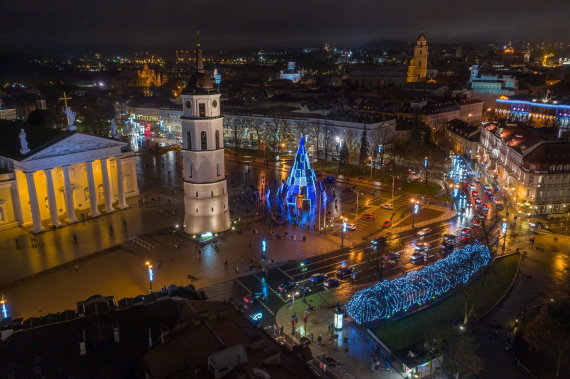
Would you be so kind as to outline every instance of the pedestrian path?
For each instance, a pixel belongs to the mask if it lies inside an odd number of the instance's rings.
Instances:
[[[404,377],[390,367],[391,371],[387,371],[388,364],[376,354],[376,343],[361,330],[357,329],[345,322],[342,330],[334,330],[331,326],[333,321],[337,303],[346,303],[353,292],[347,292],[340,289],[333,289],[305,297],[305,301],[296,301],[293,306],[289,304],[282,307],[276,314],[276,326],[283,329],[283,334],[291,341],[300,342],[300,338],[305,337],[311,341],[309,347],[314,357],[319,363],[320,369],[338,378],[378,378],[395,379]],[[297,319],[296,323],[291,321]]]

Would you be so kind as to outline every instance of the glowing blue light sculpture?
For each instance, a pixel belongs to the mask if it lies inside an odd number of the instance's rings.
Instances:
[[[287,203],[290,205],[296,205],[298,199],[302,199],[302,201],[308,201],[310,206],[316,197],[316,190],[315,183],[317,182],[315,173],[311,166],[309,157],[305,147],[305,139],[302,135],[293,165],[285,182],[285,185],[282,185],[279,190],[280,194],[285,194]]]
[[[405,276],[393,280],[380,282],[370,287],[358,292],[351,298],[346,307],[348,314],[359,323],[365,323],[386,320],[418,308],[466,284],[480,270],[490,262],[490,251],[485,245],[469,245],[456,250],[445,258],[441,259],[434,264],[409,273]]]

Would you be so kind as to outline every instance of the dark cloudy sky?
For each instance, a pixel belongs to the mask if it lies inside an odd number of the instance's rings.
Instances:
[[[475,41],[570,40],[570,0],[452,0],[162,0],[0,0],[0,48],[36,51],[72,52],[84,50],[101,51],[122,51],[161,47],[169,49],[194,46],[194,31],[200,28],[204,44],[209,47],[287,46],[315,46],[327,41],[334,44],[357,45],[383,38],[409,40],[415,38],[421,29],[431,41]]]

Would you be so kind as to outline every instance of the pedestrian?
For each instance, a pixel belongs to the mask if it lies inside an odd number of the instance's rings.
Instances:
[[[78,271],[78,266],[76,265],[74,265],[74,270],[77,271]]]
[[[345,355],[346,356],[348,356],[349,349],[348,346],[344,349]]]
[[[238,274],[239,272],[239,266],[236,266],[235,269],[235,273]]]
[[[73,237],[75,245],[76,243],[77,245],[77,235],[74,233]]]
[[[322,344],[322,335],[319,335],[317,338],[317,342],[319,346]]]

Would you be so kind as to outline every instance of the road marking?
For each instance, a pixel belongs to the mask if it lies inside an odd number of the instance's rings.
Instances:
[[[292,280],[294,280],[294,278],[290,275],[284,271],[279,267],[276,268],[280,271],[281,271],[281,272]]]
[[[233,279],[238,283],[250,293],[254,292],[251,290],[238,279],[236,278],[237,279]]]

